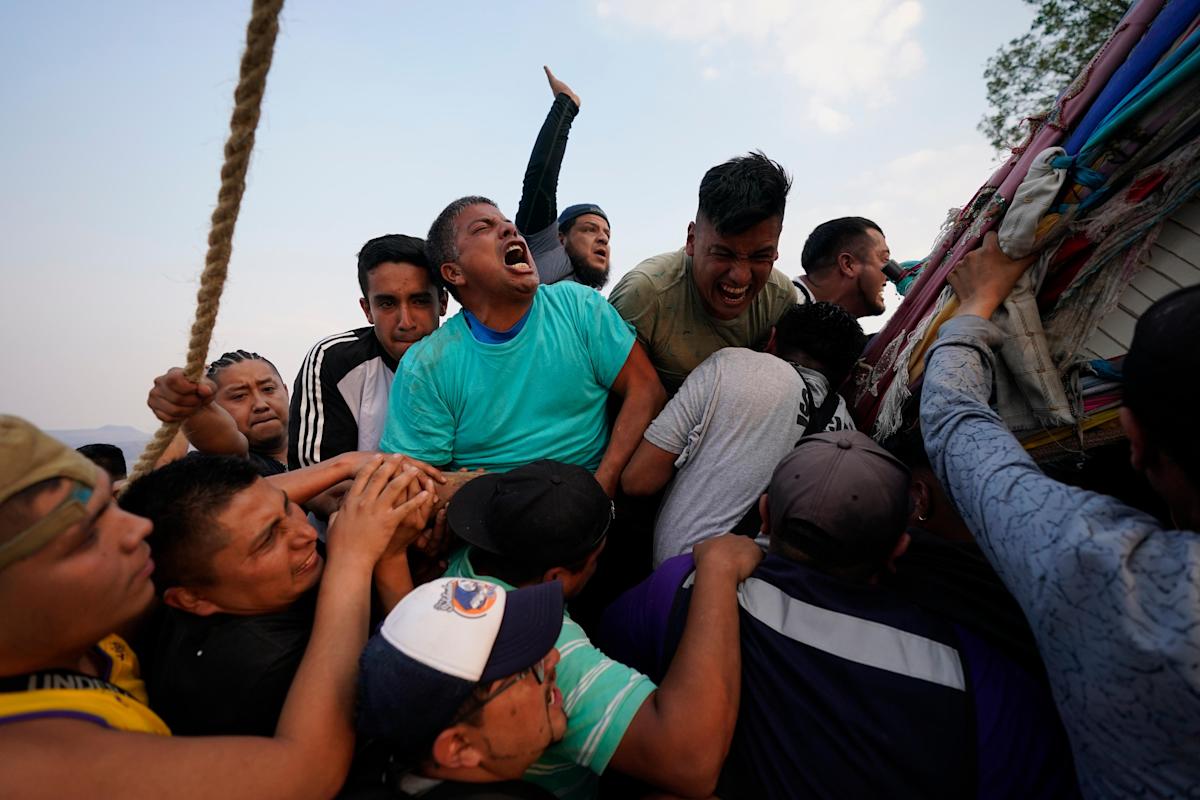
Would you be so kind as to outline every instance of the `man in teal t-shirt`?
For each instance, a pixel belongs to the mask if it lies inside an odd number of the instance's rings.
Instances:
[[[556,645],[561,657],[556,669],[567,720],[566,734],[526,770],[524,777],[563,798],[587,798],[595,794],[599,776],[611,768],[673,794],[710,796],[731,741],[739,704],[740,667],[736,589],[762,559],[762,553],[748,537],[728,535],[697,545],[695,588],[703,597],[700,606],[691,605],[676,654],[659,687],[634,669],[609,658],[592,644],[582,628],[566,615]],[[593,573],[613,520],[613,505],[590,474],[582,468],[544,459],[502,474],[483,475],[462,486],[448,508],[448,526],[467,546],[451,556],[446,576],[487,580],[509,588],[559,581],[566,599],[577,597]]]
[[[464,310],[432,335],[411,347],[396,373],[381,450],[406,454],[435,465],[506,471],[543,457],[589,468],[610,497],[615,493],[619,477],[649,423],[666,402],[664,391],[651,364],[629,327],[602,297],[585,287],[565,282],[542,288],[527,243],[491,200],[472,196],[452,202],[433,223],[425,245],[437,280],[460,302]],[[623,399],[610,436],[606,420],[606,403],[610,389]]]

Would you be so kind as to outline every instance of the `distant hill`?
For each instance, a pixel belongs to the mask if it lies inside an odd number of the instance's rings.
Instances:
[[[47,433],[74,448],[87,444],[98,443],[112,444],[122,449],[129,467],[131,468],[147,442],[151,439],[151,435],[130,426],[107,425],[98,428],[61,430],[48,430]]]

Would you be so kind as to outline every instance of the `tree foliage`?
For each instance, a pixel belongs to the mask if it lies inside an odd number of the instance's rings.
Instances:
[[[1110,35],[1131,4],[1129,0],[1023,0],[1036,8],[1037,13],[1029,31],[1000,48],[988,61],[984,72],[989,110],[978,126],[998,150],[1017,144],[1024,138],[1022,123],[1026,118],[1049,113],[1059,93],[1066,88]]]

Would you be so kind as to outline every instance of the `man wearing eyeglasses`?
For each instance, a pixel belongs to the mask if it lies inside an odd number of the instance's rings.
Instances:
[[[740,690],[736,587],[762,559],[762,552],[747,538],[731,536],[711,540],[696,548],[698,605],[691,606],[678,655],[659,687],[639,672],[612,660],[592,645],[583,629],[566,614],[555,646],[562,656],[556,670],[568,720],[565,735],[526,771],[525,778],[563,797],[594,797],[598,779],[609,767],[670,793],[706,797],[713,789],[733,732]],[[482,475],[460,489],[449,507],[448,525],[469,546],[452,555],[446,575],[493,582],[507,589],[557,583],[568,600],[579,594],[594,572],[614,515],[611,501],[591,474],[582,467],[544,460],[501,474]]]
[[[784,274],[774,268],[791,179],[782,166],[756,151],[710,168],[700,183],[697,216],[688,226],[684,248],[647,259],[624,276],[613,289],[610,301],[622,317],[636,328],[638,341],[645,347],[667,392],[673,395],[690,372],[717,350],[726,347],[759,347],[765,344],[771,327],[795,301],[796,291]]]
[[[551,796],[536,786],[519,783],[522,775],[552,744],[561,741],[567,728],[562,693],[555,684],[559,653],[554,644],[564,623],[561,587],[551,582],[515,591],[490,582],[460,578],[442,578],[416,588],[395,607],[366,646],[361,659],[358,721],[360,756],[353,781],[383,789],[379,796],[432,798],[476,796],[470,788],[486,782],[487,798],[542,798]]]
[[[863,217],[845,217],[822,223],[811,232],[802,250],[801,261],[805,273],[793,280],[803,302],[826,301],[841,306],[857,318],[880,315],[885,312],[884,287],[889,277],[896,279],[901,269],[891,258],[890,248],[882,231],[877,224]]]

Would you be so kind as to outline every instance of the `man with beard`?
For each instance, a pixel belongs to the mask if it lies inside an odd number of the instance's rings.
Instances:
[[[878,224],[861,217],[845,217],[826,222],[816,227],[805,242],[801,258],[805,274],[793,280],[804,302],[825,301],[840,305],[857,318],[883,314],[885,310],[883,289],[887,279],[884,269],[892,257],[887,242]]]
[[[548,67],[543,67],[555,99],[535,142],[525,174],[522,193],[515,220],[517,228],[526,238],[542,284],[547,285],[568,279],[596,289],[602,288],[608,280],[610,231],[608,217],[598,204],[588,203],[572,205],[556,217],[558,177],[572,122],[580,107],[580,99],[565,83],[555,77]]]

